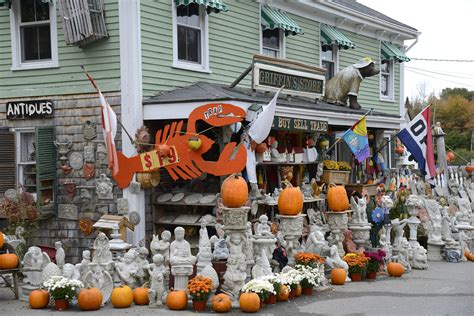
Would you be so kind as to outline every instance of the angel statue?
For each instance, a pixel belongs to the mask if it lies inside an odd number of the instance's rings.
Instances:
[[[94,287],[100,289],[103,295],[102,301],[102,305],[106,304],[109,300],[114,286],[112,276],[104,269],[97,263],[90,263],[89,265],[90,271],[85,275],[84,280],[85,285],[89,287]]]
[[[46,252],[42,252],[40,248],[36,246],[31,246],[28,250],[24,257],[23,262],[23,271],[26,275],[29,283],[34,286],[39,286],[42,281],[42,272],[46,265],[51,262],[49,257]]]
[[[94,250],[95,250],[93,255],[92,262],[101,264],[108,263],[112,261],[112,254],[110,250],[110,247],[109,240],[105,234],[106,233],[100,232],[97,237],[94,241],[93,246]]]

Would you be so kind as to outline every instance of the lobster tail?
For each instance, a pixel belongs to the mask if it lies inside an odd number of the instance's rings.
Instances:
[[[113,177],[117,183],[118,187],[122,189],[127,188],[132,180],[135,173],[142,171],[142,167],[141,162],[139,156],[135,156],[130,158],[126,157],[122,152],[117,152],[118,166],[118,173],[115,175]]]

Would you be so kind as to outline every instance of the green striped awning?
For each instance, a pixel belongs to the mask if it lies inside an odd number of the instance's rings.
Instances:
[[[11,2],[14,0],[0,0],[0,7],[5,6],[7,6],[9,9],[11,6]],[[55,0],[36,0],[41,2],[44,3],[49,3],[54,4],[55,2]]]
[[[217,13],[221,11],[225,12],[228,10],[226,6],[223,2],[222,0],[175,0],[176,7],[177,6],[184,5],[186,6],[193,3],[206,6],[207,12],[209,13],[213,12]]]
[[[401,63],[402,62],[406,62],[410,61],[410,57],[409,59],[402,50],[397,46],[393,44],[388,42],[382,41],[381,46],[381,51],[383,58],[383,59],[390,60],[394,60]]]
[[[294,20],[291,19],[285,11],[279,9],[273,8],[267,5],[262,6],[261,14],[263,29],[264,30],[270,29],[271,30],[278,28],[284,30],[286,35],[290,34],[294,35],[303,33],[303,31]]]
[[[355,48],[355,44],[348,38],[338,29],[336,27],[321,23],[321,36],[324,42],[329,45],[338,45],[343,48],[346,49],[352,48],[353,49]]]

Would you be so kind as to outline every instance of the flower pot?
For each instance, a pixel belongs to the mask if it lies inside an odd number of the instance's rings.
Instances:
[[[265,300],[265,304],[276,304],[277,298],[278,297],[274,294],[270,294],[268,298]]]
[[[312,295],[313,293],[313,288],[311,287],[303,287],[302,290],[302,294],[305,295]]]
[[[292,289],[293,290],[290,290],[288,298],[290,300],[294,298],[295,298],[296,292],[296,291]]]
[[[375,280],[376,278],[377,272],[367,272],[366,278],[371,280]]]
[[[57,299],[59,300],[55,300],[55,309],[59,311],[67,310],[69,305],[67,300],[65,299]]]
[[[295,297],[297,297],[301,296],[302,292],[302,289],[301,284],[300,286],[299,284],[295,290]]]
[[[361,273],[352,273],[349,275],[351,279],[353,282],[357,282],[362,280],[362,276]]]
[[[193,300],[193,310],[197,312],[204,312],[206,309],[206,301],[199,301]]]

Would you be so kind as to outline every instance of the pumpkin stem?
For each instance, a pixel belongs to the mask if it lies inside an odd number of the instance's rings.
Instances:
[[[293,186],[288,180],[284,180],[283,182],[282,180],[282,184],[286,187],[284,188],[292,188]]]

